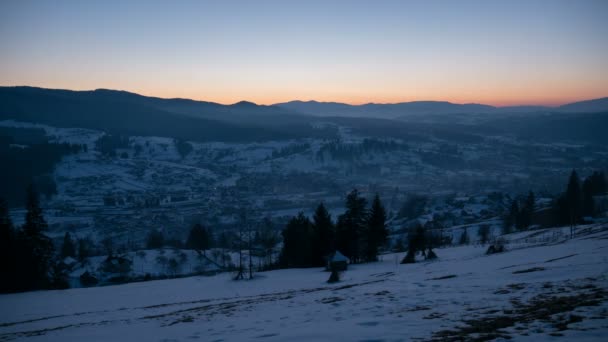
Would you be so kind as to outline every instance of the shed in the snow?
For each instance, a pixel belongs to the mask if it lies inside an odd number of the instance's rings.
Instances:
[[[336,250],[334,253],[329,255],[327,259],[327,268],[330,270],[345,271],[349,262],[349,259],[340,252]]]

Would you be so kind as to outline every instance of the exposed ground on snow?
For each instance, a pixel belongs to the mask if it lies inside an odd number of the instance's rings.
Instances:
[[[353,341],[444,341],[508,339],[523,340],[602,340],[608,333],[608,227],[598,225],[579,229],[578,236],[571,240],[511,243],[507,253],[486,256],[484,246],[470,246],[437,249],[440,261],[403,265],[396,263],[403,255],[386,255],[380,263],[351,266],[340,283],[331,286],[325,283],[330,274],[317,269],[284,270],[260,273],[255,280],[235,282],[226,274],[102,287],[5,295],[0,296],[0,340],[79,341],[135,340],[164,341],[188,340],[225,341],[241,340],[280,341],[344,340]],[[549,236],[552,232],[546,229],[542,234]],[[511,236],[521,239],[521,233]]]

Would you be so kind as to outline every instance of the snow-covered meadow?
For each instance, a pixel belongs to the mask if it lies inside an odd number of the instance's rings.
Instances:
[[[342,281],[332,285],[326,284],[329,274],[319,269],[291,269],[260,273],[251,281],[233,281],[227,273],[212,276],[153,281],[114,286],[0,295],[0,340],[65,341],[168,341],[187,340],[220,341],[260,340],[267,341],[383,341],[488,339],[543,340],[563,339],[571,341],[602,340],[608,333],[608,225],[578,226],[575,239],[567,239],[561,234],[554,240],[554,229],[513,234],[506,253],[485,256],[486,247],[474,245],[438,249],[439,261],[400,265],[401,254],[384,255],[379,263],[352,265],[342,276]]]

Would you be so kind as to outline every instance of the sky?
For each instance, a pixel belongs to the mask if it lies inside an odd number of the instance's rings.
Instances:
[[[336,101],[355,104],[439,100],[460,103],[482,103],[499,106],[514,105],[556,105],[575,101],[608,96],[608,0],[419,1],[298,1],[232,0],[212,1],[130,1],[2,0],[0,4],[0,86],[22,85],[79,90],[103,88],[127,90],[150,96],[191,98],[230,104],[243,100],[266,104],[296,100]]]

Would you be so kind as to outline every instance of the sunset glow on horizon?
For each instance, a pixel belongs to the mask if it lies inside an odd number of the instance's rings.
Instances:
[[[218,1],[165,3],[153,2],[8,1],[0,3],[0,86],[22,85],[79,90],[107,88],[166,98],[178,97],[229,104],[244,100],[264,105],[294,100],[336,102],[355,104],[404,102],[425,100],[488,104],[496,106],[529,105],[557,106],[566,103],[608,96],[608,1],[544,1],[486,1],[451,2],[363,1],[348,2]]]

